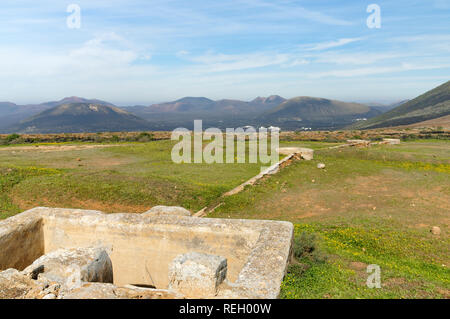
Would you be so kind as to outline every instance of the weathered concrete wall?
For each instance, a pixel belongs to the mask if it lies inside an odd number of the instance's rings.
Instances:
[[[218,287],[216,296],[206,292],[201,298],[225,297],[242,298],[274,298],[278,297],[282,280],[288,264],[293,236],[293,225],[287,222],[275,221],[239,220],[200,218],[167,215],[153,216],[146,214],[105,214],[101,212],[70,209],[36,208],[0,222],[0,242],[1,246],[0,259],[4,268],[14,267],[21,269],[31,264],[36,258],[62,248],[67,249],[81,247],[103,246],[108,248],[113,270],[114,284],[119,287],[129,284],[151,286],[161,289],[167,289],[169,280],[169,266],[176,257],[182,254],[194,252],[224,257],[227,261],[227,279]]]
[[[44,238],[42,224],[43,223],[42,218],[38,215],[24,213],[7,219],[0,224],[0,270],[4,270],[10,268],[21,270],[28,266],[36,259],[44,254]]]
[[[177,255],[188,252],[193,251],[225,256],[229,262],[229,270],[228,277],[231,281],[235,280],[246,261],[247,257],[259,234],[248,228],[212,227],[206,227],[192,223],[178,223],[177,225],[159,224],[152,217],[144,218],[140,216],[127,216],[123,214],[86,216],[80,219],[74,219],[63,215],[57,216],[50,216],[46,219],[44,228],[46,252],[65,247],[81,247],[93,244],[112,245],[112,251],[110,256],[113,263],[114,281],[115,285],[134,284],[152,285],[163,290],[168,286],[168,265]],[[174,218],[167,216],[167,221]]]

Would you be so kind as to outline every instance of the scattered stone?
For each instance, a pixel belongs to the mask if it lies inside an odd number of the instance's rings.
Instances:
[[[279,154],[284,155],[299,154],[302,159],[307,160],[311,160],[313,159],[314,151],[315,150],[307,148],[289,147],[283,147],[278,149]]]
[[[0,299],[15,299],[38,298],[40,293],[44,287],[41,283],[36,281],[14,269],[8,269],[0,273]]]
[[[113,284],[103,283],[85,283],[80,287],[76,288],[65,294],[61,299],[115,299],[117,298],[114,292],[116,288]]]
[[[87,248],[65,249],[59,249],[40,257],[24,270],[23,273],[33,279],[39,279],[44,278],[50,281],[61,284],[80,285],[82,281],[87,282],[106,282],[113,283],[113,278],[112,263],[104,247],[89,247]]]
[[[400,139],[393,139],[387,138],[383,138],[383,142],[385,142],[387,144],[393,145],[397,145],[401,143]]]
[[[124,287],[120,287],[115,290],[115,293],[118,298],[127,299],[184,299],[185,296],[179,293],[173,291],[161,289],[155,289],[138,287],[131,285],[125,285]]]
[[[184,295],[172,291],[160,289],[142,288],[129,285],[122,287],[117,287],[112,284],[106,283],[85,283],[80,287],[75,289],[62,296],[62,299],[183,299]]]
[[[169,265],[169,289],[179,292],[189,297],[195,297],[199,298],[209,296],[213,296],[217,294],[218,286],[225,280],[227,272],[227,259],[223,257],[195,252],[178,255]]]
[[[352,139],[354,140],[347,140],[347,143],[349,143],[351,147],[352,146],[361,146],[363,147],[368,146],[370,145],[370,141],[368,140],[356,139]]]
[[[318,163],[317,166],[318,169],[324,169],[326,167],[324,163]]]
[[[431,233],[434,235],[439,235],[441,234],[441,230],[440,227],[436,226],[433,226],[431,229]]]
[[[174,206],[165,206],[161,205],[159,206],[155,206],[146,212],[143,213],[143,215],[156,216],[168,215],[175,216],[191,216],[191,212],[188,210],[182,207]]]

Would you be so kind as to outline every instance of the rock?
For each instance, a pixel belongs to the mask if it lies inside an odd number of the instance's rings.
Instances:
[[[348,145],[351,146],[361,147],[365,147],[369,146],[371,142],[368,140],[354,139],[352,140],[347,140]]]
[[[39,294],[44,287],[41,283],[36,281],[14,269],[8,269],[0,273],[0,299],[17,299],[34,298],[38,298]]]
[[[191,216],[191,212],[188,210],[182,207],[174,206],[165,206],[159,205],[161,206],[155,206],[148,211],[144,213],[143,214],[143,215],[156,216],[166,215],[177,216]]]
[[[169,289],[181,293],[190,298],[200,298],[208,296],[213,296],[217,294],[218,286],[225,280],[227,272],[227,259],[223,257],[194,252],[179,255],[169,264]]]
[[[433,226],[430,231],[432,231],[430,232],[434,235],[439,235],[441,234],[441,230],[440,227],[434,226]]]
[[[278,150],[279,154],[284,155],[299,154],[302,159],[307,160],[312,160],[313,158],[314,150],[312,149],[307,148],[291,147],[281,147],[283,148],[278,148]]]
[[[128,285],[124,287],[116,287],[115,285],[107,283],[84,283],[82,286],[72,290],[63,295],[61,299],[182,299],[185,297],[180,294],[166,290],[143,288]]]
[[[64,294],[63,299],[117,299],[115,292],[116,287],[112,284],[104,283],[85,283],[80,287],[76,288]]]
[[[318,169],[324,169],[326,167],[324,163],[318,163],[317,166]]]
[[[86,248],[66,249],[57,250],[40,257],[22,272],[32,278],[46,279],[52,282],[67,285],[69,289],[81,285],[81,282],[100,282],[113,283],[113,278],[112,263],[104,247],[90,247]]]
[[[401,143],[400,139],[399,139],[383,138],[383,142],[385,142],[387,144],[393,145],[397,145]]]
[[[117,288],[115,291],[117,298],[124,299],[185,299],[184,295],[180,294],[176,292],[167,290],[146,288],[138,287],[130,285],[125,285],[127,286]]]
[[[41,299],[56,299],[56,295],[51,293],[46,295]]]
[[[301,148],[300,150],[301,158],[305,160],[313,160],[314,152],[314,150],[306,148]]]

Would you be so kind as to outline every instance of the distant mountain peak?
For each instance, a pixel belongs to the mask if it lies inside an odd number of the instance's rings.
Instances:
[[[52,107],[64,104],[77,103],[90,103],[106,105],[115,106],[112,103],[96,99],[87,99],[82,97],[74,96],[69,96],[71,97],[66,97],[58,101],[47,102],[40,104],[44,106]]]
[[[251,103],[264,104],[280,104],[287,100],[286,99],[278,95],[271,95],[267,97],[262,97],[258,96],[258,97],[251,101]]]
[[[19,132],[33,133],[86,132],[113,131],[123,131],[144,130],[149,129],[149,123],[142,119],[124,110],[111,105],[91,103],[65,103],[46,110],[21,122],[15,130]]]
[[[302,96],[298,96],[285,101],[276,107],[261,116],[264,121],[272,123],[281,123],[291,122],[304,123],[304,125],[312,125],[320,123],[327,124],[337,122],[351,123],[354,118],[361,117],[367,117],[379,114],[374,111],[369,107],[365,105],[357,103],[351,103],[316,97]]]

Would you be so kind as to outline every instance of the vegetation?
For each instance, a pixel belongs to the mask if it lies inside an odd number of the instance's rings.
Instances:
[[[283,169],[280,173],[241,193],[227,199],[210,217],[215,217],[289,220],[295,224],[296,243],[295,247],[296,261],[290,267],[282,287],[282,298],[448,298],[450,290],[449,252],[450,240],[448,233],[448,208],[450,204],[450,148],[448,142],[436,140],[422,140],[404,143],[396,146],[385,146],[328,150],[316,146],[315,159],[309,162],[297,162]],[[369,264],[380,265],[382,273],[382,289],[371,289],[366,286],[367,274],[366,269]],[[432,226],[439,226],[443,233],[439,236],[431,235],[430,230]],[[326,163],[326,167],[323,171],[315,168],[318,162]],[[314,252],[327,258],[314,258]]]
[[[7,216],[35,206],[50,206],[98,209],[108,212],[143,212],[155,205],[163,204],[183,206],[195,212],[205,206],[225,192],[235,187],[259,172],[261,164],[174,164],[171,159],[171,152],[174,142],[165,140],[146,143],[125,143],[114,145],[98,145],[85,143],[69,144],[39,144],[32,146],[17,146],[0,149],[0,169],[8,174],[1,174],[2,186],[2,216]],[[151,134],[141,134],[136,137],[140,140],[153,138]]]
[[[339,143],[323,141],[344,134],[358,134],[354,132],[338,132],[334,135],[323,133],[322,141],[299,141],[294,139],[280,143],[284,146],[301,146],[315,149],[315,160],[296,162],[270,177],[234,196],[219,199],[225,203],[216,209],[209,217],[287,220],[295,224],[294,259],[282,285],[282,298],[448,298],[450,290],[448,208],[450,204],[450,147],[448,141],[436,139],[411,140],[398,145],[363,148],[327,149]],[[142,212],[155,205],[181,205],[195,211],[218,201],[220,195],[260,172],[260,164],[173,164],[170,158],[170,151],[175,142],[168,140],[136,141],[161,138],[156,132],[147,134],[133,133],[104,133],[85,135],[91,138],[108,138],[106,143],[51,143],[0,147],[0,218],[6,218],[34,206],[46,206],[97,209],[109,212]],[[382,289],[371,289],[366,286],[367,268],[371,263],[381,266]],[[441,235],[430,234],[431,226],[440,226]],[[317,163],[326,163],[325,169],[317,169]],[[110,144],[114,135],[118,140],[118,144]],[[125,142],[125,138],[133,138],[134,142]],[[22,135],[11,140],[23,139]]]

